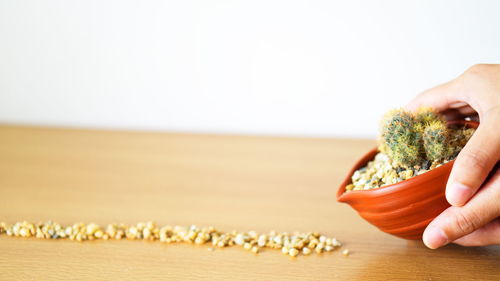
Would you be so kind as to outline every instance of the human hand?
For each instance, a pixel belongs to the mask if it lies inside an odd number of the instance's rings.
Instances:
[[[458,77],[451,81],[426,91],[419,95],[406,106],[408,110],[415,110],[421,106],[432,107],[443,114],[449,119],[462,119],[469,117],[480,121],[479,127],[455,160],[446,188],[446,199],[452,206],[445,210],[428,225],[423,235],[424,244],[430,248],[435,249],[451,242],[465,246],[477,246],[500,243],[500,165],[496,165],[500,158],[500,65],[475,65]]]

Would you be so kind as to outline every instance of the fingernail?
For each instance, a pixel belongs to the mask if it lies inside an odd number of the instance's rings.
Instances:
[[[432,227],[430,228],[425,230],[423,236],[423,241],[426,246],[431,249],[435,249],[440,247],[443,246],[448,243],[448,239],[444,232],[441,229],[437,227]]]
[[[454,206],[463,206],[470,197],[471,197],[472,193],[472,189],[460,183],[456,182],[453,182],[446,190],[446,197],[449,203]]]

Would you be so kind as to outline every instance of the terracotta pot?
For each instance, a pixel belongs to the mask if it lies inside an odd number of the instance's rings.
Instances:
[[[354,172],[365,165],[374,158],[378,151],[376,147],[363,156],[352,168],[338,190],[336,199],[340,202],[347,203],[358,212],[360,216],[383,231],[404,239],[421,239],[424,229],[440,213],[450,206],[445,197],[445,187],[454,162],[454,160],[425,173],[394,184],[375,189],[351,191],[345,194],[345,187],[352,182],[351,178]],[[470,128],[477,128],[479,123],[471,121],[451,121],[448,125],[465,125]]]

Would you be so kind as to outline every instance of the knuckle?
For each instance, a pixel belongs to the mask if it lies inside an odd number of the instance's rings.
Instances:
[[[465,214],[461,212],[455,212],[453,216],[452,217],[451,225],[454,230],[454,232],[458,232],[459,236],[462,236],[470,233],[479,228],[480,222],[479,217],[473,212],[471,212],[467,214]]]
[[[488,64],[477,64],[472,66],[464,72],[463,77],[463,79],[467,82],[472,82],[470,83],[477,82],[494,81],[496,76],[495,73],[499,71],[498,70],[496,66]]]
[[[473,74],[481,74],[485,72],[489,71],[490,65],[486,64],[476,64],[472,66],[466,71],[466,73]]]
[[[490,161],[490,156],[482,150],[480,149],[475,149],[467,151],[463,151],[459,157],[460,157],[460,161],[461,165],[466,169],[464,170],[469,170],[476,171],[478,170],[483,171],[487,170],[489,161]]]

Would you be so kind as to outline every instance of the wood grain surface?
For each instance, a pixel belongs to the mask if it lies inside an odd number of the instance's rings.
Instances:
[[[209,246],[169,245],[156,242],[130,241],[99,241],[83,242],[38,240],[33,238],[15,238],[0,234],[0,280],[500,280],[500,246],[468,248],[450,245],[438,250],[428,250],[420,241],[405,241],[383,233],[360,218],[349,206],[335,202],[335,192],[345,174],[356,159],[375,144],[369,140],[297,138],[247,136],[228,136],[39,128],[2,125],[0,131],[0,221],[13,222],[22,220],[39,221],[53,220],[65,224],[81,221],[103,224],[111,222],[135,223],[139,221],[153,220],[160,224],[213,226],[221,230],[260,231],[318,231],[338,238],[352,254],[346,258],[338,251],[321,255],[301,256],[294,259],[270,249],[258,255],[236,248],[208,251]]]

